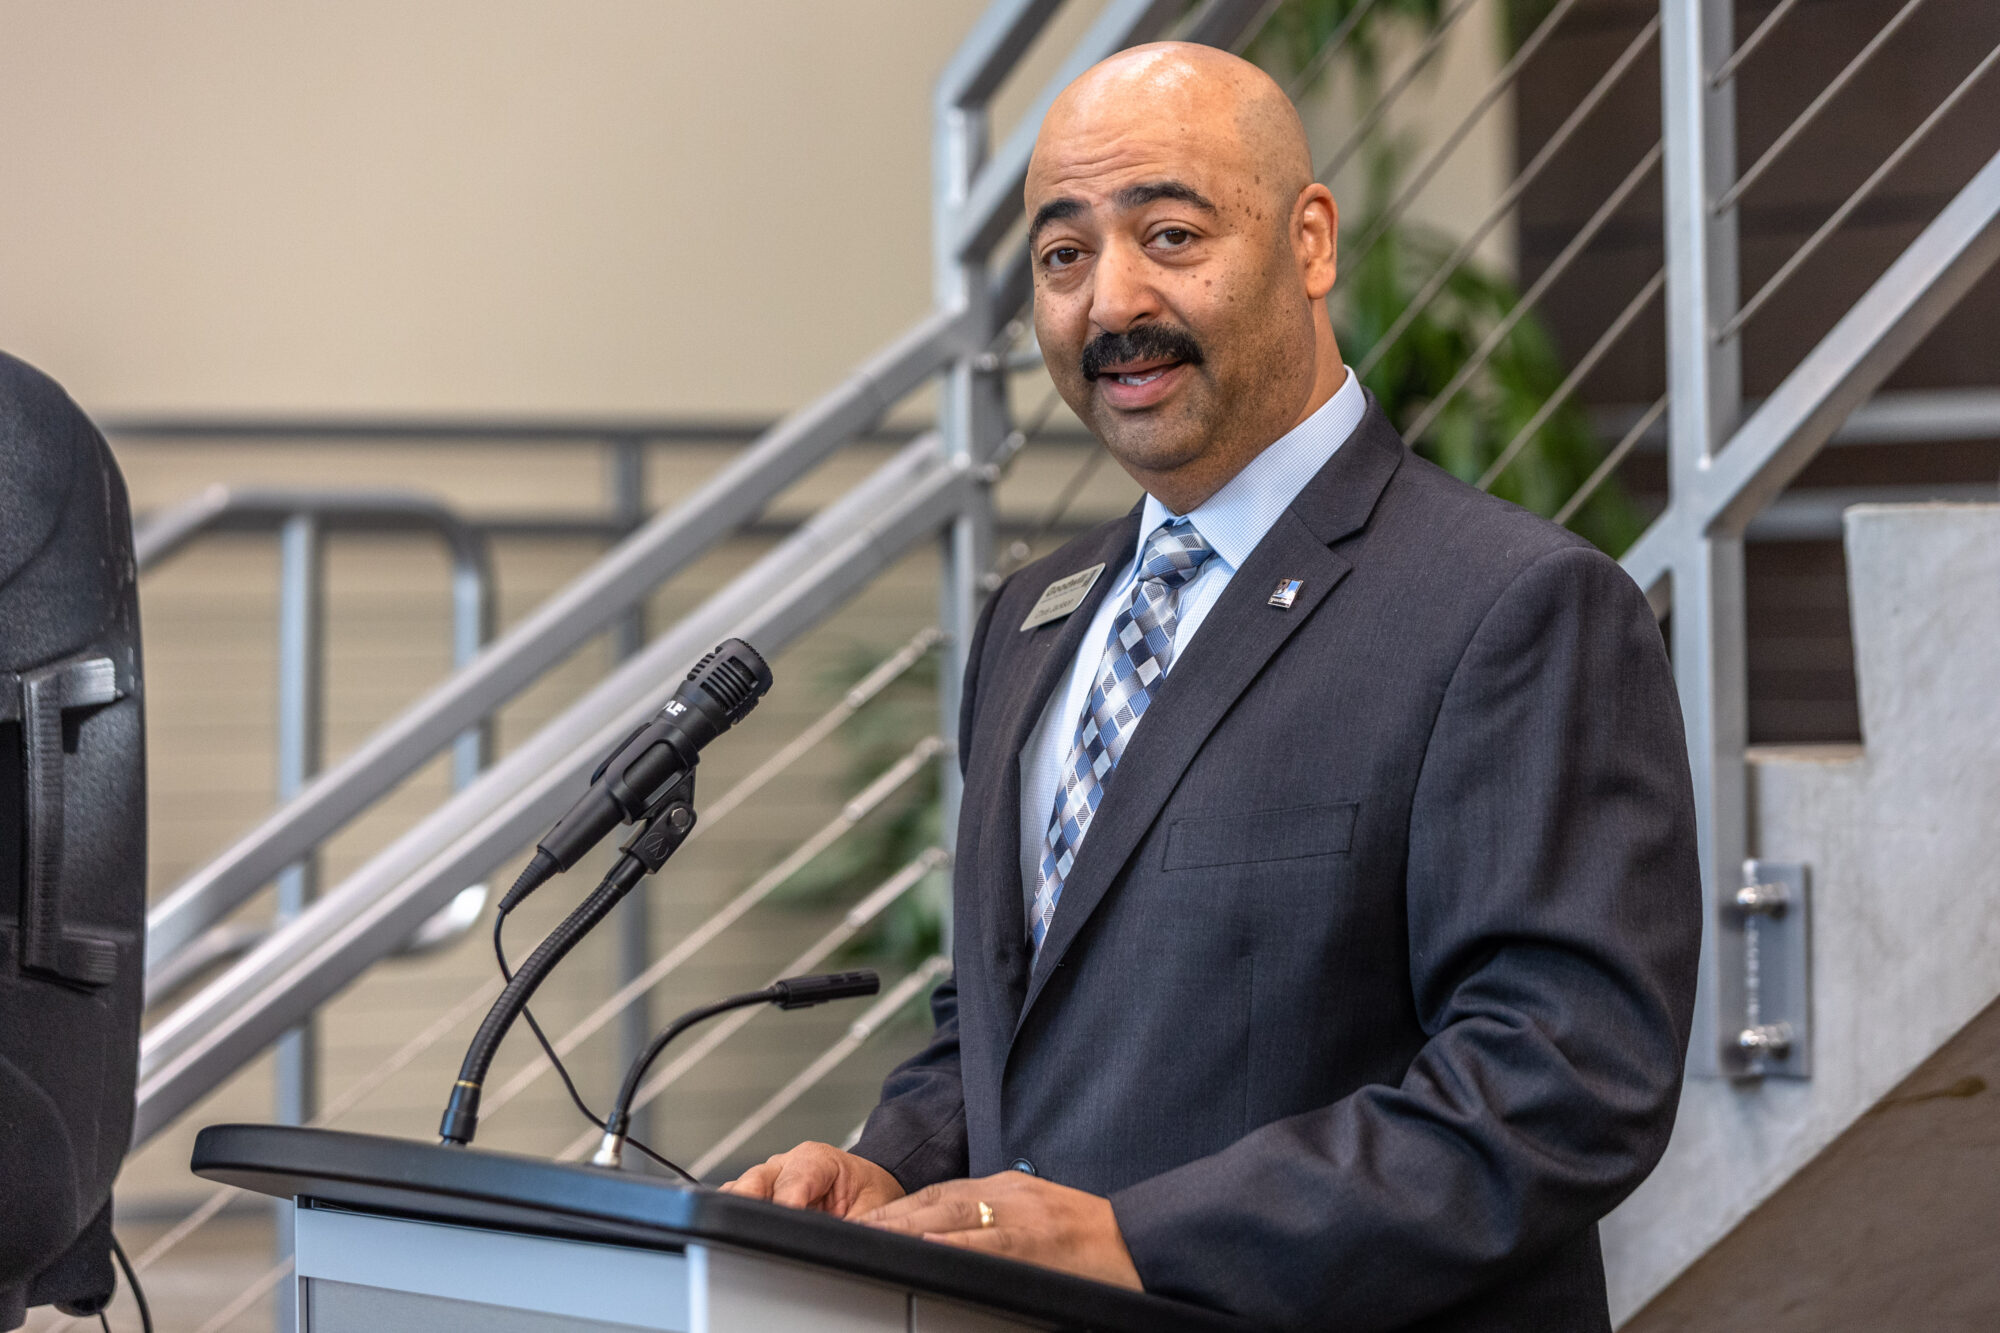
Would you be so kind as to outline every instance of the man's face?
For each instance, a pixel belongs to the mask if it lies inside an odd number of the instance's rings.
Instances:
[[[1228,135],[1202,129],[1192,116],[1153,116],[1159,123],[1133,125],[1134,115],[1084,111],[1044,131],[1027,182],[1036,330],[1051,376],[1065,400],[1121,464],[1141,479],[1230,461],[1218,471],[1226,477],[1294,424],[1312,385],[1313,323],[1292,241],[1292,212]]]

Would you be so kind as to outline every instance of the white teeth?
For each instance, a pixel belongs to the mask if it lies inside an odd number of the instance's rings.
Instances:
[[[1118,375],[1114,377],[1121,383],[1130,386],[1139,386],[1150,382],[1158,378],[1165,371],[1155,371],[1139,375]]]

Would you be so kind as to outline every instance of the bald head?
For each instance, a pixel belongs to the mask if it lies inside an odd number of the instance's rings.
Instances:
[[[1264,193],[1273,206],[1284,208],[1314,180],[1305,128],[1295,107],[1273,79],[1254,64],[1218,48],[1189,43],[1165,42],[1130,48],[1090,68],[1059,95],[1044,119],[1030,164],[1027,194],[1034,197],[1038,171],[1059,173],[1079,153],[1099,152],[1112,143],[1138,135],[1227,173]]]
[[[1285,93],[1258,67],[1215,47],[1160,42],[1122,52],[1085,72],[1056,98],[1040,128],[1025,187],[1040,343],[1059,391],[1129,472],[1172,509],[1184,513],[1332,395],[1344,375],[1322,300],[1333,283],[1337,214],[1329,191],[1315,181],[1303,124]]]

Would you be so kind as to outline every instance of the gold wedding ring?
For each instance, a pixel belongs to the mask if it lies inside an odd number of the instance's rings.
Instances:
[[[979,1217],[979,1224],[981,1229],[989,1229],[996,1225],[994,1210],[989,1204],[983,1201],[978,1201],[977,1205]]]

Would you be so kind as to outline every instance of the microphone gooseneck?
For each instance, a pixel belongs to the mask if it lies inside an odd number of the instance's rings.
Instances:
[[[762,990],[738,994],[684,1013],[660,1032],[628,1070],[615,1103],[606,1117],[604,1137],[591,1161],[596,1166],[618,1167],[629,1124],[631,1106],[646,1072],[668,1044],[692,1026],[734,1009],[768,1003],[787,1010],[813,1006],[830,1001],[876,994],[880,988],[879,974],[867,969],[834,974],[815,974],[782,979]]]
[[[622,847],[622,855],[591,893],[537,946],[496,999],[468,1047],[439,1131],[444,1144],[464,1146],[475,1136],[481,1088],[499,1044],[550,970],[646,875],[658,871],[694,828],[693,775],[701,749],[749,713],[773,683],[768,665],[748,643],[731,638],[696,664],[665,706],[618,745],[592,775],[589,789],[538,844],[535,854],[497,906],[503,916],[555,873],[566,871],[620,822],[640,825]]]
[[[694,813],[686,797],[676,796],[628,843],[626,851],[585,900],[539,943],[492,1005],[468,1047],[441,1123],[440,1134],[443,1143],[460,1146],[470,1143],[476,1131],[479,1102],[484,1079],[500,1043],[543,980],[566,955],[650,870],[658,868],[694,827]],[[650,854],[642,857],[631,848],[643,839],[651,841]],[[685,776],[682,784],[691,798],[692,775]],[[659,828],[668,831],[665,838],[651,837]]]

